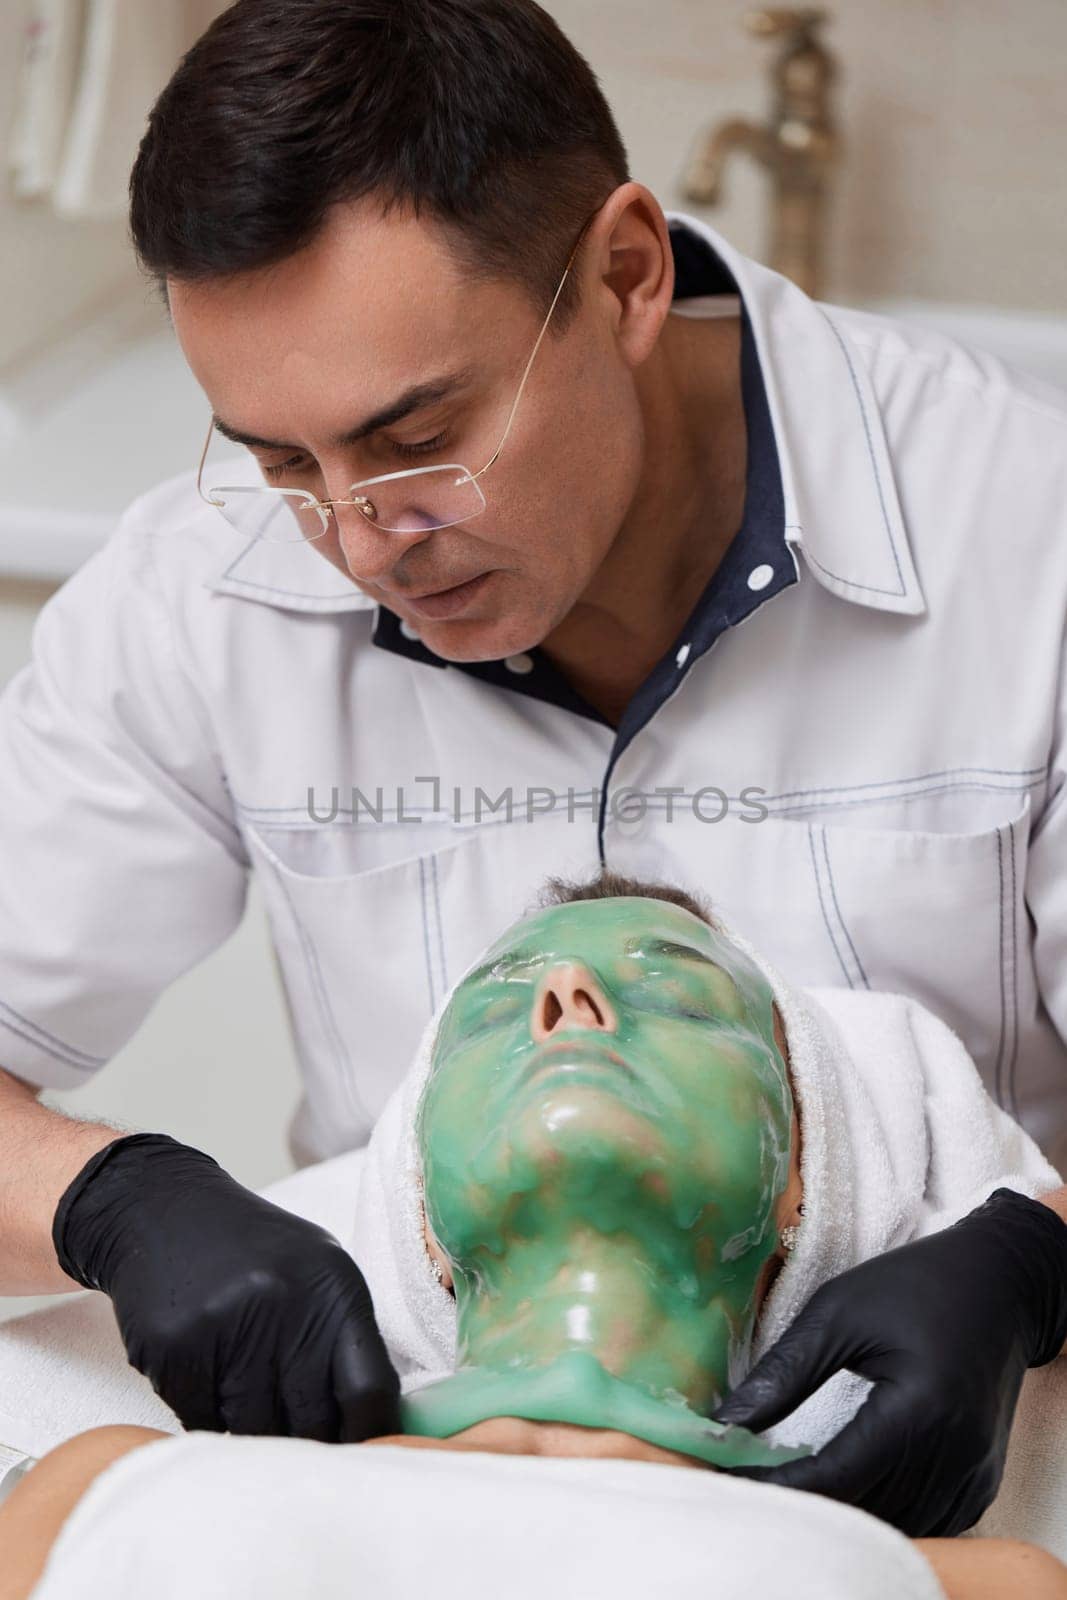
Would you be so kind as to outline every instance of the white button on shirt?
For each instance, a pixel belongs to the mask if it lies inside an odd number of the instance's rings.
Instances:
[[[755,333],[780,462],[788,543],[800,575],[686,664],[673,690],[617,756],[608,788],[645,797],[639,826],[605,815],[604,854],[608,866],[697,889],[795,982],[910,992],[957,1030],[1003,1105],[1017,1108],[1052,1157],[1067,1126],[1067,721],[1063,650],[1067,595],[1067,397],[931,332],[811,300],[695,218],[669,211],[709,242],[735,276]],[[307,1090],[293,1142],[304,1160],[360,1143],[409,1062],[423,1024],[448,984],[531,903],[549,873],[582,877],[598,867],[595,793],[609,765],[614,729],[567,707],[373,645],[374,604],[310,546],[243,541],[197,498],[193,471],[137,500],[110,539],[41,610],[32,660],[0,700],[0,1064],[39,1085],[80,1085],[131,1037],[163,989],[232,934],[242,915],[249,869],[261,877]]]

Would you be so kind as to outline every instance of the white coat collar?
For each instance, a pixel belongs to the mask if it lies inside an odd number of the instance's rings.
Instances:
[[[847,330],[833,319],[833,309],[812,300],[786,278],[743,255],[703,221],[682,211],[665,210],[666,221],[686,226],[708,242],[734,276],[752,326],[778,450],[785,504],[786,539],[798,547],[816,581],[846,600],[893,612],[920,614],[926,610],[903,521],[877,399],[861,358],[851,346]],[[306,545],[271,545],[254,539],[205,583],[210,590],[301,611],[325,613],[373,609],[376,603]]]

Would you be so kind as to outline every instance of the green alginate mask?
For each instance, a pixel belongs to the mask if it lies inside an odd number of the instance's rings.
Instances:
[[[787,1069],[774,1037],[773,993],[759,969],[722,935],[683,908],[651,898],[623,897],[548,907],[510,928],[457,988],[441,1020],[416,1123],[427,1218],[452,1267],[457,1308],[457,1372],[402,1399],[402,1426],[410,1433],[444,1438],[491,1416],[507,1416],[617,1429],[721,1467],[776,1464],[811,1452],[769,1445],[743,1428],[712,1423],[705,1415],[744,1373],[755,1319],[757,1281],[777,1243],[776,1206],[789,1177],[792,1100]]]

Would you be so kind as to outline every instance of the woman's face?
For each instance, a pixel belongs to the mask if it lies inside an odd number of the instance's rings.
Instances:
[[[695,916],[664,901],[640,896],[551,906],[516,925],[491,947],[484,962],[459,985],[443,1017],[418,1118],[428,1220],[451,1265],[478,1283],[516,1242],[543,1251],[546,1282],[577,1227],[625,1240],[692,1304],[714,1295],[734,1298],[739,1320],[776,1243],[774,1216],[789,1179],[794,1126],[792,1100],[769,984],[729,941]]]

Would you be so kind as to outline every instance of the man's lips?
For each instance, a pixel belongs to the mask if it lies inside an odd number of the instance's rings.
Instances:
[[[481,593],[485,585],[492,577],[491,569],[443,590],[426,591],[419,595],[404,593],[400,599],[415,612],[432,620],[453,616],[460,612]]]
[[[448,585],[419,592],[405,590],[393,597],[401,602],[419,600],[447,593],[484,575],[480,572],[467,579],[458,580]]]

